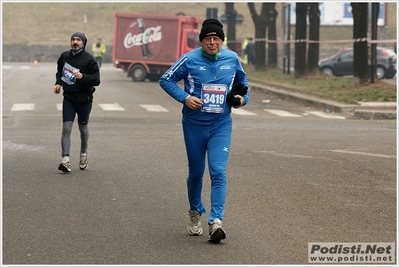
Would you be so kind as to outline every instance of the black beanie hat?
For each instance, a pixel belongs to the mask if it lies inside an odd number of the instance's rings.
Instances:
[[[203,21],[201,31],[199,37],[200,43],[205,37],[210,36],[216,36],[223,40],[224,42],[225,36],[223,30],[223,25],[219,20],[215,19],[207,19]]]
[[[83,46],[86,47],[87,39],[84,33],[80,32],[76,32],[72,34],[71,39],[71,41],[73,37],[79,37],[83,42]]]

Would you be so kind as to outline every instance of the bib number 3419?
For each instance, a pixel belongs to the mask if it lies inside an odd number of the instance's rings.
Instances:
[[[225,102],[227,90],[227,86],[222,84],[203,84],[201,92],[202,90],[201,95],[203,101],[202,112],[217,113],[223,113],[225,106]]]

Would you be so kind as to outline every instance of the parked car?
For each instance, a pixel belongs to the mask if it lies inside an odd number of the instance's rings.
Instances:
[[[349,75],[353,75],[353,48],[345,48],[330,57],[319,61],[319,69],[324,73],[330,75],[340,76]],[[385,78],[393,78],[396,73],[396,65],[397,59],[396,54],[393,50],[386,48],[381,47],[377,47],[377,56],[376,77],[380,79]]]

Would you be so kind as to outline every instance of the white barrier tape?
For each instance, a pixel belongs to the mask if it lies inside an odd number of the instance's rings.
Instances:
[[[262,38],[258,38],[253,41],[258,42],[262,41],[268,43],[353,43],[358,42],[379,43],[396,43],[397,41],[396,39],[378,40],[373,40],[365,38],[360,38],[348,40],[309,40],[305,39],[291,40],[270,40]],[[227,43],[235,43],[235,41],[227,41]]]

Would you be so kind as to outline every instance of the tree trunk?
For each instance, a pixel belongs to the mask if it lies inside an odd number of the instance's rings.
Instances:
[[[296,2],[296,25],[295,40],[296,40],[295,47],[295,64],[294,62],[295,76],[297,78],[302,77],[306,75],[306,42],[305,42],[307,35],[307,24],[306,20],[307,16],[308,4],[306,3],[300,3]]]
[[[268,10],[268,40],[271,41],[275,41],[277,40],[276,27],[276,18],[278,14],[276,9],[275,8],[276,3],[266,3],[263,5],[266,5]],[[278,66],[278,56],[277,43],[275,42],[269,42],[268,45],[267,62],[267,66],[271,68],[277,68]]]
[[[371,39],[373,40],[377,40],[378,33],[377,35],[378,28],[377,25],[378,20],[378,16],[380,8],[380,4],[378,3],[372,3],[371,14],[371,24],[372,22],[371,29]],[[377,45],[378,44],[374,43],[371,46],[371,52],[370,56],[371,62],[371,68],[373,68],[369,71],[373,71],[370,74],[370,83],[374,83],[375,77],[376,77],[377,57],[377,53],[376,49]]]
[[[248,5],[251,15],[253,21],[255,26],[255,42],[254,46],[256,58],[255,56],[254,60],[254,64],[255,70],[259,71],[261,70],[265,70],[266,66],[266,52],[265,43],[266,37],[267,21],[266,17],[267,11],[265,3],[262,6],[262,10],[261,15],[258,15],[255,8],[254,3],[248,3]]]
[[[234,3],[225,3],[225,13],[227,21],[227,45],[229,49],[235,52],[236,50],[236,19],[237,13],[234,9]]]
[[[316,41],[315,43],[309,42],[308,47],[308,61],[307,59],[308,67],[308,73],[310,74],[319,72],[318,62],[319,60],[319,41],[318,43],[320,36],[319,32],[320,30],[320,16],[319,3],[309,3],[309,40]]]
[[[368,82],[369,78],[369,70],[367,42],[368,11],[368,3],[361,3],[353,2],[351,3],[354,22],[353,27],[353,37],[355,40],[354,44],[353,73],[353,85],[355,86],[362,85]]]

